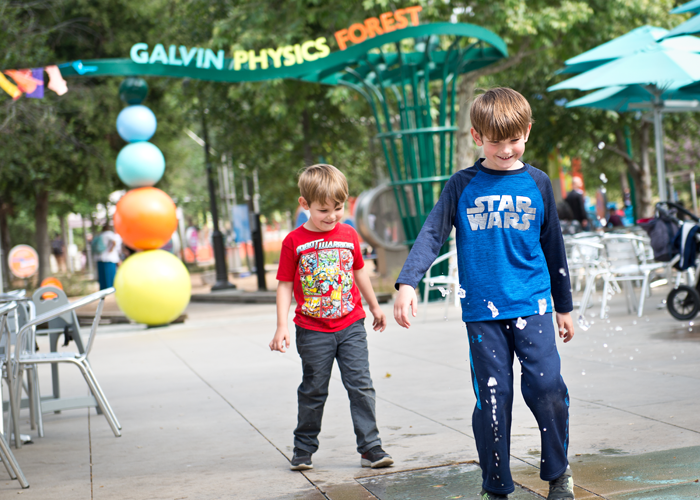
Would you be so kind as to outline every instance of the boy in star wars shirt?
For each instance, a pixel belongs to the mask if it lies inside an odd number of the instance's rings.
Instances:
[[[574,499],[573,480],[567,457],[569,438],[569,394],[561,375],[561,361],[557,351],[554,321],[565,343],[573,338],[574,330],[570,312],[573,308],[565,249],[551,183],[545,173],[521,161],[532,126],[531,107],[523,96],[512,89],[496,88],[476,97],[470,111],[472,136],[485,155],[474,166],[456,172],[446,184],[437,203],[424,224],[397,280],[398,295],[395,301],[394,314],[399,325],[409,328],[409,314],[417,315],[416,286],[455,226],[462,313],[469,339],[469,357],[476,402],[472,422],[483,479],[480,500],[505,500],[514,489],[509,463],[514,356],[518,357],[522,368],[521,385],[524,398],[539,424],[542,447],[540,477],[549,483],[548,500]]]
[[[309,220],[286,237],[282,246],[277,277],[279,281],[277,293],[277,330],[270,344],[271,350],[284,351],[291,344],[287,320],[292,295],[297,303],[294,320],[296,327],[297,350],[302,360],[303,378],[298,390],[298,424],[294,434],[294,455],[290,465],[292,470],[312,469],[311,455],[319,448],[318,436],[333,363],[337,360],[349,398],[358,451],[361,455],[361,466],[374,468],[390,466],[394,461],[381,447],[375,413],[375,394],[370,376],[366,335],[360,291],[367,301],[374,318],[373,329],[383,331],[386,327],[386,316],[379,307],[364,265],[357,234],[351,226],[340,223],[348,195],[347,181],[342,173],[333,166],[321,164],[308,167],[301,175],[299,181],[301,206],[310,212]]]

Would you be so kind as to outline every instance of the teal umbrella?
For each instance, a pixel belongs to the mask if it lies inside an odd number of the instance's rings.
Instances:
[[[700,16],[696,16],[681,24],[666,34],[664,38],[668,39],[679,36],[700,33]],[[691,0],[691,1],[672,10],[670,12],[674,14],[692,13],[696,14],[700,13],[700,0]]]
[[[681,24],[669,32],[666,36],[667,39],[673,39],[669,37],[674,37],[684,35],[689,35],[697,33],[700,33],[700,15],[698,15]]]
[[[591,90],[616,85],[651,85],[661,89],[665,89],[693,83],[700,80],[700,54],[694,52],[669,48],[658,44],[630,55],[619,58],[548,88],[549,91],[568,89]],[[694,37],[700,47],[700,39]]]
[[[636,109],[646,108],[652,111],[654,120],[656,158],[659,194],[662,201],[666,201],[665,174],[663,147],[663,135],[662,114],[671,110],[669,95],[681,96],[679,88],[700,81],[700,54],[657,44],[656,46],[646,47],[635,53],[612,61],[548,88],[549,91],[564,89],[575,89],[584,90],[603,89],[578,101],[578,105],[590,106],[596,103],[602,106],[619,106],[621,111],[633,109],[625,100],[633,99]],[[689,104],[678,108],[686,110],[695,108]]]
[[[700,0],[692,0],[684,4],[669,11],[674,14],[679,14],[691,12],[692,13],[700,13]]]
[[[619,112],[633,111],[652,110],[653,106],[653,96],[645,87],[637,85],[629,86],[612,86],[591,93],[581,98],[567,103],[565,107],[589,107]],[[694,93],[677,90],[668,90],[660,95],[662,106],[662,112],[695,111],[700,109],[695,109],[699,104],[700,92]]]
[[[647,48],[653,48],[660,44],[664,48],[683,50],[693,52],[700,52],[700,39],[688,36],[662,40],[668,35],[669,31],[663,28],[647,25],[633,30],[628,33],[565,61],[565,67],[558,71],[557,74],[576,73],[581,73],[625,56],[633,54]]]

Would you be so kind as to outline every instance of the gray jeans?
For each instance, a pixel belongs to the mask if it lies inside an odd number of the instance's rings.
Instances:
[[[321,422],[334,360],[337,359],[343,384],[348,392],[351,413],[356,439],[358,452],[363,453],[381,443],[376,423],[375,402],[375,393],[370,376],[368,356],[367,338],[363,318],[344,329],[333,333],[313,331],[296,326],[296,338],[297,350],[302,360],[303,380],[298,389],[298,425],[294,432],[294,446],[314,454],[319,446],[318,438],[321,428]]]

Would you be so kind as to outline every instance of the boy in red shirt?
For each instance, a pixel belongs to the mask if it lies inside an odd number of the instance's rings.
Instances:
[[[297,350],[302,360],[303,378],[298,390],[298,424],[294,434],[294,455],[290,465],[292,470],[312,469],[311,455],[318,449],[318,438],[333,362],[337,359],[343,383],[348,393],[357,445],[362,467],[385,467],[393,464],[393,459],[381,447],[375,412],[375,394],[369,372],[368,351],[364,321],[365,315],[360,294],[364,295],[374,319],[373,329],[383,331],[386,327],[386,316],[379,306],[364,265],[357,234],[351,226],[340,223],[348,195],[347,179],[338,169],[330,165],[320,164],[307,167],[299,178],[300,197],[299,204],[310,213],[309,220],[286,237],[282,246],[277,277],[279,281],[277,292],[277,328],[269,349],[284,352],[291,345],[287,319],[293,294],[297,304],[294,320],[296,327]]]

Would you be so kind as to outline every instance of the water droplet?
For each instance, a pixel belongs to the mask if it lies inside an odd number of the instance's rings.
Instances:
[[[493,387],[499,385],[494,377],[490,377],[487,384],[489,388],[490,387]]]
[[[487,307],[491,310],[493,319],[494,318],[497,317],[499,314],[498,310],[494,304],[490,301],[489,300]]]
[[[608,182],[608,180],[605,174],[606,173],[601,173],[599,177],[599,178],[604,184]]]
[[[517,328],[521,330],[523,330],[527,324],[527,321],[520,317],[517,319],[516,326]]]
[[[542,371],[540,374],[540,376],[543,376],[544,375]]]
[[[458,291],[458,297],[461,299],[466,297],[466,291],[460,286],[460,287]]]
[[[545,428],[543,428],[543,431],[545,432],[548,430]]]
[[[546,298],[538,299],[539,315],[543,315],[546,313],[547,307],[547,300]]]
[[[566,276],[566,272],[564,268],[561,268],[560,267],[559,272],[562,276]]]
[[[630,356],[629,359],[632,360],[634,359],[633,356]]]
[[[622,327],[618,326],[616,328],[615,326],[615,331],[621,331],[623,330]]]
[[[635,319],[632,324],[635,325],[637,324],[637,322]]]
[[[609,345],[605,343],[604,342],[603,347],[607,348],[608,346]]]
[[[578,324],[580,328],[584,331],[586,331],[590,328],[590,324],[582,314],[581,313],[578,317]]]
[[[675,360],[677,359],[676,356],[673,356],[672,359]]]
[[[583,370],[582,373],[583,376],[587,375],[586,374],[585,370]]]
[[[438,287],[438,289],[442,295],[442,297],[449,295],[450,291],[450,290],[440,287]]]

